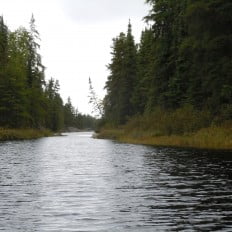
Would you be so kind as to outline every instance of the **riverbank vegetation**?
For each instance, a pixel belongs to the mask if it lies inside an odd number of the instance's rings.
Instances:
[[[50,130],[44,129],[40,130],[32,129],[12,129],[0,128],[0,141],[15,140],[21,140],[32,139],[36,139],[38,138],[52,136],[53,134]]]
[[[123,128],[117,129],[110,129],[104,128],[101,132],[97,137],[98,138],[111,139],[126,143],[149,145],[171,147],[194,148],[208,149],[231,150],[232,148],[232,142],[231,129],[227,128],[217,127],[212,127],[208,128],[204,128],[195,133],[182,135],[157,136],[151,133],[144,131],[139,132],[136,130],[129,133],[122,129]]]
[[[104,117],[99,136],[117,138],[124,141],[149,144],[217,148],[232,148],[232,54],[232,17],[230,13],[232,9],[232,3],[221,0],[215,0],[207,1],[203,0],[191,1],[184,0],[176,1],[146,0],[151,9],[149,13],[145,18],[149,25],[142,33],[140,43],[136,45],[132,33],[132,26],[129,22],[127,33],[121,32],[113,41],[111,62],[107,65],[110,73],[105,86],[107,93],[104,100]]]
[[[191,147],[214,149],[232,149],[232,124],[230,120],[226,121],[226,120],[219,123],[220,119],[212,119],[212,115],[208,112],[199,112],[193,109],[192,106],[186,106],[169,112],[158,109],[151,114],[143,115],[144,116],[138,115],[133,117],[124,125],[116,127],[112,127],[112,125],[105,125],[99,132],[98,138],[102,138],[115,139],[124,142],[130,143],[151,145],[166,146]]]
[[[75,127],[80,129],[89,128],[94,128],[96,119],[88,115],[84,115],[80,113],[72,105],[70,97],[66,103],[64,103],[59,93],[60,86],[58,80],[51,78],[46,81],[45,74],[45,67],[42,63],[41,55],[39,54],[40,48],[39,42],[40,42],[39,34],[36,29],[34,16],[32,16],[29,29],[21,27],[14,31],[11,31],[4,22],[3,16],[0,16],[0,123],[1,133],[0,138],[9,139],[39,137],[45,132],[44,128],[54,132],[64,130],[69,127]]]

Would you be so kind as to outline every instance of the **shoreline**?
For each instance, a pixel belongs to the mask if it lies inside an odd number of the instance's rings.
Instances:
[[[191,134],[181,135],[173,135],[153,136],[154,133],[143,131],[133,131],[129,132],[123,129],[103,129],[94,137],[101,139],[109,139],[114,140],[125,143],[137,144],[154,146],[159,147],[187,148],[196,149],[206,149],[215,150],[232,151],[232,128],[212,127],[207,128],[203,128],[198,131]]]
[[[56,133],[51,132],[50,130],[44,129],[38,130],[40,129],[27,129],[29,128],[23,129],[14,129],[0,128],[0,142],[8,141],[21,140],[25,140],[36,139],[44,137],[49,137],[54,135]]]
[[[63,134],[65,133],[69,133],[84,132],[91,132],[88,130],[84,130],[72,131],[72,132],[64,130],[65,131],[57,132],[53,132],[47,129],[40,129],[42,130],[36,129],[31,129],[27,128],[23,129],[17,129],[9,128],[11,129],[5,128],[0,128],[0,142],[11,141],[16,141],[25,140],[36,139],[46,137],[67,136]]]

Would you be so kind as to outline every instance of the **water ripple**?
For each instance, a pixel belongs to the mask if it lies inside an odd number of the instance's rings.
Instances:
[[[231,170],[232,154],[228,152],[217,152],[163,148],[156,148],[138,145],[122,144],[105,140],[96,140],[91,138],[91,133],[71,133],[66,136],[27,141],[0,143],[0,231],[20,231],[25,232],[30,231],[114,231],[138,232],[155,231],[232,231],[232,174]]]

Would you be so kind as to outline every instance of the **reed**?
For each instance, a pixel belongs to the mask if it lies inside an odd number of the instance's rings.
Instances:
[[[108,126],[101,128],[98,138],[106,138],[115,139],[123,142],[141,144],[161,146],[193,147],[196,148],[219,149],[232,149],[232,120],[221,120],[215,119],[208,111],[196,111],[191,105],[187,105],[182,108],[169,112],[159,109],[149,114],[135,116],[128,121],[126,125],[117,128]]]
[[[163,136],[153,134],[149,132],[141,131],[135,131],[128,133],[128,131],[120,129],[121,130],[115,129],[102,129],[99,135],[98,138],[105,138],[119,140],[117,141],[128,143],[150,145],[161,146],[184,147],[200,148],[209,149],[228,149],[228,150],[232,149],[232,128],[228,128],[212,126],[212,127],[205,128],[201,129],[196,132],[190,134],[180,135],[161,135]]]
[[[48,130],[44,129],[40,130],[30,129],[16,129],[0,128],[0,141],[17,140],[35,139],[38,138],[50,136],[52,135],[52,132]]]
[[[101,139],[108,139],[117,140],[124,136],[125,135],[124,133],[124,129],[114,128],[109,128],[105,129],[101,129],[98,134],[94,137]]]

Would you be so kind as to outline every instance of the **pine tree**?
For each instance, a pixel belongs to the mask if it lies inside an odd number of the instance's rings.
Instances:
[[[0,65],[1,70],[0,70],[2,73],[3,69],[3,68],[7,63],[8,57],[7,59],[8,51],[8,35],[9,35],[7,26],[5,25],[4,20],[2,16],[0,16],[0,61],[1,67]]]
[[[117,37],[113,41],[113,47],[112,58],[111,62],[108,66],[110,73],[105,87],[107,91],[107,94],[104,100],[104,105],[105,115],[108,120],[115,124],[121,124],[125,123],[128,117],[132,116],[135,110],[133,107],[132,100],[136,79],[136,71],[137,67],[136,54],[136,47],[135,45],[130,22],[129,22],[127,34],[122,33]]]
[[[48,128],[52,130],[53,131],[58,131],[62,129],[64,125],[64,117],[63,106],[63,102],[60,96],[59,92],[60,86],[58,81],[56,81],[52,77],[48,82],[45,89],[45,94],[47,99],[46,104],[46,128]]]
[[[6,25],[4,23],[3,17],[0,17],[0,126],[4,125],[6,122],[9,114],[6,112],[8,111],[7,104],[8,106],[7,101],[9,100],[9,96],[6,92],[7,90],[6,86],[7,78],[6,68],[8,61],[8,29]]]
[[[136,110],[136,112],[142,114],[148,107],[149,91],[150,93],[151,88],[151,84],[153,79],[154,71],[154,59],[155,55],[154,50],[154,37],[153,33],[151,29],[146,29],[146,30],[142,32],[141,38],[138,51],[137,60],[137,78],[135,87],[132,99],[134,107]]]
[[[188,65],[188,73],[190,80],[189,86],[187,94],[189,101],[195,106],[199,108],[208,108],[215,113],[218,113],[218,111],[223,104],[231,104],[232,88],[232,71],[231,67],[232,51],[232,30],[231,28],[232,18],[230,13],[232,9],[232,3],[230,2],[220,0],[204,1],[197,0],[199,1],[190,1],[186,11],[186,20],[188,24],[188,33],[189,35],[184,42],[182,46],[182,51],[184,54],[188,53],[187,57]]]
[[[32,14],[30,25],[30,30],[28,34],[28,46],[27,69],[27,80],[29,89],[28,93],[29,105],[29,109],[31,121],[31,126],[34,127],[38,128],[42,127],[45,122],[45,110],[43,107],[43,102],[45,101],[43,91],[43,87],[45,83],[44,80],[44,67],[41,62],[41,57],[38,51],[40,47],[39,43],[38,42],[39,38],[39,34],[37,30],[36,31],[35,20]]]
[[[65,128],[72,127],[75,125],[75,109],[72,104],[71,99],[72,98],[68,97],[67,102],[64,106],[64,122]]]
[[[147,0],[147,2],[151,4],[152,9],[150,13],[146,18],[149,21],[153,23],[152,27],[154,35],[155,40],[154,41],[154,73],[152,83],[151,82],[152,87],[149,94],[148,108],[151,110],[158,105],[164,108],[169,108],[171,105],[169,88],[169,84],[170,78],[174,75],[175,67],[175,62],[172,58],[172,38],[173,36],[172,31],[172,27],[175,17],[174,13],[174,9],[175,1],[153,0]]]

